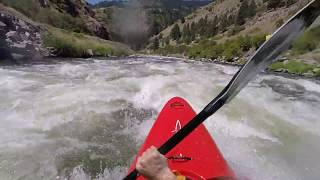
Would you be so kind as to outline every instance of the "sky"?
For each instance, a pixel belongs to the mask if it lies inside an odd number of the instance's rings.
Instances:
[[[95,4],[99,2],[103,1],[105,0],[87,0],[87,2],[89,2],[91,4]]]

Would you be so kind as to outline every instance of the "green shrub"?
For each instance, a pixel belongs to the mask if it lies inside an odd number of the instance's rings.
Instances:
[[[68,14],[64,14],[47,8],[46,9],[42,9],[38,12],[34,18],[36,20],[43,23],[51,25],[58,28],[64,29],[75,32],[81,33],[85,33],[90,34],[90,33],[85,24],[80,18],[74,17]]]
[[[239,26],[237,25],[234,27],[229,31],[228,30],[229,35],[228,33],[229,36],[235,35],[244,30],[246,28],[243,26]]]
[[[33,17],[38,13],[40,8],[37,3],[34,2],[34,0],[2,0],[3,2],[4,3],[9,6],[12,7],[22,13],[29,17]]]
[[[252,46],[256,48],[254,49],[258,49],[266,40],[266,34],[261,34],[259,35],[253,36],[251,39]]]
[[[318,71],[319,67],[319,66],[311,64],[308,64],[300,61],[294,60],[288,60],[290,61],[280,62],[276,62],[270,65],[269,68],[270,70],[277,71],[281,71],[285,70],[286,71],[293,74],[298,74],[302,75],[302,74],[310,72],[314,74],[315,76],[319,76],[320,75]]]
[[[277,28],[278,28],[284,24],[284,20],[281,18],[277,20],[275,24]]]
[[[309,52],[315,50],[318,46],[319,48],[320,40],[320,26],[317,27],[307,31],[294,42],[292,49],[293,50],[295,54],[301,54]]]
[[[130,51],[117,46],[110,44],[106,41],[79,33],[70,32],[65,30],[61,30],[54,28],[48,28],[48,32],[43,35],[44,45],[46,47],[51,47],[55,49],[57,56],[66,57],[79,57],[100,56],[114,56],[127,55]],[[90,50],[92,50],[92,55]]]
[[[172,54],[182,54],[186,55],[190,58],[201,58],[216,59],[224,56],[228,61],[232,61],[236,57],[240,57],[246,52],[252,48],[256,48],[260,46],[265,40],[265,35],[257,35],[255,36],[241,36],[218,44],[215,40],[215,38],[210,39],[206,38],[201,38],[198,43],[194,43],[190,46],[182,45],[175,46],[167,45],[165,47],[157,49],[155,52],[163,55]]]
[[[51,25],[58,28],[64,29],[75,32],[81,33],[85,33],[90,34],[90,33],[85,24],[80,18],[74,17],[68,14],[61,13],[53,9],[49,8],[42,8],[40,7],[38,2],[34,2],[37,0],[3,0],[4,3],[29,17],[34,20],[43,23]]]
[[[241,56],[242,54],[241,47],[236,43],[229,43],[231,44],[226,44],[225,47],[224,52],[223,50],[222,56],[225,56],[226,60],[230,62],[231,61],[232,61],[234,57]]]
[[[253,46],[252,45],[251,37],[247,36],[243,37],[244,36],[240,36],[237,40],[241,49],[243,50],[241,51],[246,51],[251,50],[249,49]]]

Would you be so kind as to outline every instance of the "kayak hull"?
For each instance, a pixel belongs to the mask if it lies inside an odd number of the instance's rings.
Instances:
[[[234,174],[228,165],[211,136],[203,124],[198,127],[180,143],[178,145],[165,155],[168,159],[168,164],[171,170],[182,174],[192,179],[234,179]],[[135,167],[137,157],[141,156],[143,152],[151,146],[154,146],[158,148],[164,143],[193,118],[196,114],[189,104],[183,99],[178,97],[175,97],[168,101],[159,115],[148,135],[145,141],[139,150],[136,157],[131,166],[129,172],[131,172]],[[143,180],[143,177],[138,177],[139,180]]]

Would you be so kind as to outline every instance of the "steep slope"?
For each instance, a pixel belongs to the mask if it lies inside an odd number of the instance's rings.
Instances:
[[[175,22],[176,20],[181,19],[188,14],[195,10],[197,7],[208,4],[211,1],[194,1],[172,0],[133,0],[131,1],[105,1],[94,5],[98,20],[108,26],[111,33],[112,40],[113,39],[124,42],[130,45],[136,49],[143,47],[149,37],[159,33],[161,31]]]
[[[268,7],[268,1],[264,0],[218,0],[204,7],[202,7],[193,13],[185,17],[185,23],[177,22],[177,23],[182,30],[184,26],[198,23],[202,20],[205,20],[209,22],[214,22],[208,25],[213,26],[217,28],[217,32],[213,35],[218,34],[227,38],[232,37],[229,35],[246,35],[254,33],[256,34],[261,33],[269,34],[273,32],[280,24],[284,22],[295,13],[302,7],[311,0],[294,0],[297,2],[286,6],[285,4],[274,8]],[[173,25],[160,32],[166,37],[169,36],[172,29]],[[246,2],[248,6],[244,9],[240,9],[243,2]],[[244,15],[243,11],[247,11],[254,14]],[[255,3],[254,8],[250,7],[253,2]],[[237,21],[241,21],[242,18],[243,23]],[[240,31],[238,32],[232,32],[233,31]],[[238,16],[245,16],[241,17]]]
[[[85,24],[80,17],[90,16],[91,9],[85,10],[78,7],[69,8],[73,5],[65,6],[62,4],[51,1],[32,1],[39,4],[23,4],[29,0],[19,2],[11,0],[9,5],[8,1],[4,5],[0,2],[0,62],[11,63],[11,62],[18,63],[32,62],[36,60],[41,60],[45,57],[51,56],[68,57],[112,56],[116,56],[129,54],[134,52],[128,46],[96,37],[98,35],[107,38],[104,33],[100,34],[99,28],[94,28],[94,25],[91,25],[92,31],[87,27],[89,20]],[[92,23],[98,23],[95,19]],[[103,27],[101,24],[97,27]]]
[[[105,27],[95,19],[95,13],[84,0],[22,0],[1,0],[6,5],[12,7],[25,15],[29,17],[33,20],[39,22],[49,24],[58,28],[70,30],[76,32],[81,32],[90,34],[95,35],[101,38],[106,39],[110,39],[109,33]]]
[[[277,1],[271,0],[219,0],[199,9],[185,18],[185,21],[178,21],[173,25],[167,28],[160,33],[149,40],[148,51],[160,54],[178,54],[192,58],[199,59],[203,58],[226,63],[237,64],[243,64],[252,53],[280,26],[294,14],[307,4],[311,0],[281,0]],[[315,74],[319,74],[320,60],[319,51],[320,47],[319,36],[320,28],[315,28],[308,31],[300,38],[295,42],[290,51],[283,55],[284,59],[291,59],[295,60],[300,59],[293,65],[302,67],[306,64],[311,64],[316,72],[309,72],[310,68],[306,68],[303,73]],[[288,63],[285,61],[277,66],[273,66],[273,69],[279,71],[287,71],[286,67]],[[302,73],[299,68],[294,67],[295,71]]]

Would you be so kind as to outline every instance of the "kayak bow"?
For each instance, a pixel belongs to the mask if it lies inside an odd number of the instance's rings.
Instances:
[[[214,141],[203,124],[201,124],[188,136],[178,145],[166,154],[165,156],[168,160],[168,165],[173,172],[177,172],[191,179],[196,180],[214,179],[225,178],[234,179],[234,173],[229,167],[223,156],[220,152]],[[189,104],[183,99],[178,97],[175,97],[168,101],[162,110],[149,133],[144,143],[141,147],[135,159],[130,168],[130,171],[134,170],[137,159],[147,149],[151,146],[159,147],[193,118],[196,114]],[[137,180],[143,180],[144,178],[140,176]]]

